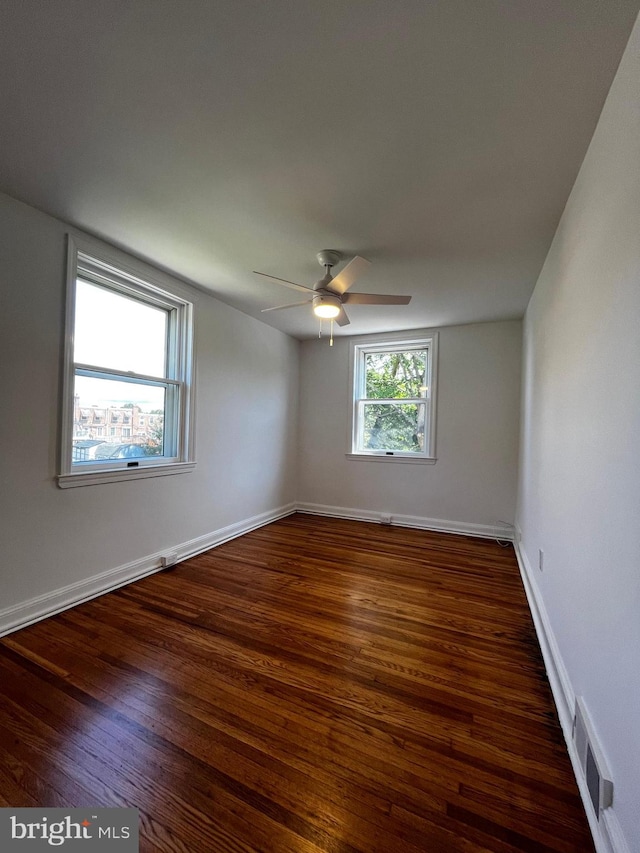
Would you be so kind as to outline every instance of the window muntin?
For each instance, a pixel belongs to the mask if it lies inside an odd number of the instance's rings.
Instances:
[[[191,467],[192,398],[191,379],[192,338],[192,305],[180,297],[107,262],[78,250],[70,239],[65,390],[60,485],[64,487],[147,475],[140,469],[157,469],[157,473],[178,473]]]
[[[355,455],[423,459],[434,459],[433,398],[432,378],[435,341],[433,337],[412,341],[381,341],[374,343],[354,344],[353,386],[354,400],[353,407],[351,452]]]

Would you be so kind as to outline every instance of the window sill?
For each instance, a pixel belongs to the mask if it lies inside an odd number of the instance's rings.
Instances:
[[[64,489],[85,486],[96,485],[104,483],[118,482],[187,473],[195,469],[195,461],[185,463],[173,463],[165,465],[159,465],[136,468],[123,468],[100,471],[90,471],[59,475],[57,478],[59,487]]]
[[[415,457],[395,455],[388,456],[384,455],[371,454],[347,453],[346,458],[352,461],[367,461],[380,462],[403,463],[427,465],[434,465],[437,461],[437,457]]]

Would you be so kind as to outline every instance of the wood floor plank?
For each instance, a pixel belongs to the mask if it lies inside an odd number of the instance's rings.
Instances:
[[[294,514],[178,565],[0,640],[0,748],[0,805],[131,806],[141,809],[141,851],[208,853],[508,853],[592,853],[593,847],[553,706],[513,551],[489,540]]]

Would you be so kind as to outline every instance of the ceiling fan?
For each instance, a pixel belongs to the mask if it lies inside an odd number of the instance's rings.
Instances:
[[[312,304],[314,314],[321,319],[335,320],[340,326],[348,325],[350,321],[344,309],[344,304],[375,304],[379,305],[408,304],[412,296],[404,296],[347,292],[356,279],[369,267],[370,261],[356,255],[334,278],[331,273],[331,268],[343,258],[342,253],[335,250],[321,250],[316,256],[318,261],[325,269],[325,275],[315,283],[313,287],[308,287],[261,272],[253,272],[285,286],[308,294],[307,298],[301,301],[264,309],[263,312],[286,309],[305,304]]]

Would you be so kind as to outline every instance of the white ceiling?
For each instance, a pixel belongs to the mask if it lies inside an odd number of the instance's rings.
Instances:
[[[0,6],[0,189],[120,246],[207,289],[226,302],[300,338],[318,334],[308,306],[260,316],[260,308],[297,300],[299,294],[251,274],[254,269],[310,285],[323,273],[314,256],[323,247],[365,256],[374,263],[352,290],[413,295],[410,306],[351,306],[347,334],[518,317],[523,313],[599,115],[639,7],[638,0],[186,0],[4,0]]]

